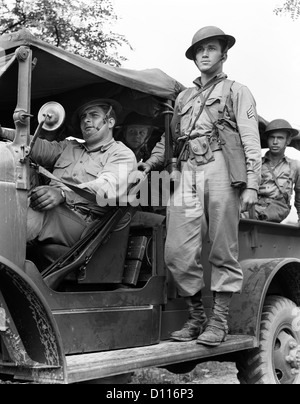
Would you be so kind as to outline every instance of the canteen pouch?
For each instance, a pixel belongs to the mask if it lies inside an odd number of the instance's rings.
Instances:
[[[189,141],[190,156],[191,160],[193,157],[198,165],[203,165],[215,160],[213,153],[211,150],[208,139],[207,140],[206,136],[201,136],[203,137],[198,137]]]
[[[237,188],[245,188],[247,185],[247,171],[245,154],[243,149],[239,132],[237,130],[237,125],[233,122],[228,119],[223,118],[214,123],[215,133],[221,147],[226,163],[228,170],[230,176],[231,186]]]

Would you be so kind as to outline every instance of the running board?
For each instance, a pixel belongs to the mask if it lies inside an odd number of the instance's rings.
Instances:
[[[250,349],[257,347],[257,342],[256,338],[247,336],[238,335],[228,337],[227,341],[216,348],[207,348],[201,345],[197,345],[195,341],[185,343],[165,341],[157,345],[137,348],[89,354],[75,355],[66,357],[67,367],[68,383],[74,383],[111,377],[129,373],[142,368],[151,367],[164,367],[169,365],[215,357],[239,351]]]

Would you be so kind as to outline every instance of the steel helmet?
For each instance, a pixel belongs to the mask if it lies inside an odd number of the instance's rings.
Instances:
[[[209,39],[222,39],[226,41],[228,49],[229,49],[234,46],[236,40],[233,36],[227,35],[219,28],[214,26],[209,26],[202,28],[198,31],[196,33],[193,38],[191,47],[187,50],[186,55],[187,59],[194,60],[195,58],[195,50],[196,46],[200,44],[203,41]]]
[[[272,121],[267,125],[265,132],[265,136],[268,137],[269,134],[275,131],[286,131],[290,133],[293,138],[299,134],[299,131],[291,127],[290,123],[285,120],[281,119],[277,119]]]

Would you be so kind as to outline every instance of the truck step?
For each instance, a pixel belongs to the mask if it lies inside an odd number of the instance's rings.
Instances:
[[[256,338],[242,335],[228,336],[227,341],[217,348],[208,348],[196,344],[195,341],[184,343],[165,341],[157,345],[138,348],[128,349],[97,353],[68,356],[66,359],[67,363],[68,383],[73,383],[115,376],[132,372],[139,369],[147,367],[163,367],[169,365],[183,362],[194,361],[199,359],[213,357],[229,353],[255,348],[257,344]]]

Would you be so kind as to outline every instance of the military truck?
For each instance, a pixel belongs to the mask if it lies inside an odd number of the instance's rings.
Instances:
[[[183,325],[187,318],[187,307],[178,295],[171,277],[164,266],[165,206],[143,206],[133,203],[113,208],[93,229],[86,237],[70,249],[55,245],[40,245],[30,249],[26,244],[26,221],[31,172],[44,172],[30,157],[36,137],[40,136],[45,122],[39,115],[53,117],[53,127],[62,119],[46,109],[57,104],[64,107],[65,113],[64,127],[68,136],[80,139],[80,135],[71,125],[72,114],[83,97],[95,95],[120,101],[124,108],[121,122],[132,111],[153,118],[160,129],[156,134],[158,140],[162,133],[166,133],[166,167],[172,166],[172,141],[169,128],[174,101],[183,88],[181,84],[158,69],[138,71],[112,67],[74,55],[37,39],[26,29],[0,37],[0,120],[2,127],[16,130],[13,142],[1,140],[0,145],[0,378],[42,383],[68,384],[92,381],[119,382],[136,370],[147,367],[165,368],[175,373],[187,372],[203,361],[233,361],[238,365],[240,382],[251,384],[298,384],[300,365],[300,231],[296,226],[244,220],[239,224],[240,262],[244,272],[243,293],[234,297],[231,308],[229,338],[218,348],[201,347],[194,342],[176,343],[169,340],[170,333]],[[204,292],[204,303],[208,314],[212,306],[210,287],[209,240],[207,240],[202,255],[207,287]],[[140,178],[129,191],[133,201],[138,201],[142,187],[149,186],[152,176]],[[116,223],[127,213],[133,215],[129,231],[113,233]],[[58,255],[50,265],[46,258],[50,253]],[[260,128],[263,132],[265,123],[261,118]],[[298,147],[297,137],[293,146]]]

